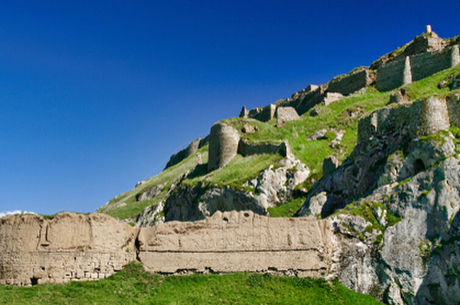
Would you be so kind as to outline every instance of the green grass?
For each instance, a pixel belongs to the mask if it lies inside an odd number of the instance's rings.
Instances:
[[[240,189],[243,188],[242,184],[247,181],[256,178],[259,173],[271,165],[282,166],[277,163],[282,159],[282,156],[278,154],[263,154],[261,155],[254,155],[246,157],[242,157],[241,155],[237,155],[224,167],[218,170],[210,172],[210,173],[196,177],[192,179],[187,179],[182,182],[181,186],[195,186],[201,183],[206,186],[215,185],[223,187],[224,186],[229,186],[236,189]]]
[[[348,205],[344,208],[334,213],[333,215],[344,214],[359,216],[363,218],[371,224],[365,228],[365,232],[371,233],[375,230],[379,231],[382,233],[377,236],[375,243],[380,244],[383,238],[383,234],[387,228],[394,225],[402,219],[393,213],[381,202],[368,201],[366,202],[362,202],[358,204],[355,202]],[[374,213],[379,207],[382,211],[382,212],[386,210],[386,222],[387,222],[385,226],[381,225],[377,219]],[[360,235],[360,238],[364,238],[364,236]]]
[[[266,123],[247,118],[231,118],[223,121],[240,131],[246,123],[258,127],[259,131],[249,134],[241,134],[242,138],[253,144],[272,143],[278,144],[284,141],[288,141],[293,154],[311,169],[312,174],[319,178],[322,178],[322,166],[325,156],[334,155],[343,162],[353,150],[357,142],[358,121],[361,117],[387,105],[389,101],[390,94],[400,88],[387,92],[378,92],[374,87],[369,87],[365,93],[344,98],[327,106],[317,105],[320,114],[312,118],[307,111],[300,120],[287,122],[282,127],[276,128],[276,119]],[[192,171],[191,179],[187,179],[181,184],[185,186],[208,185],[228,186],[251,191],[251,189],[243,187],[243,183],[255,177],[271,164],[277,164],[280,156],[272,157],[266,155],[245,157],[238,156],[222,169],[207,173],[204,165],[195,169],[195,156],[192,155],[176,165],[147,180],[146,184],[122,194],[111,200],[109,204],[99,209],[99,211],[121,219],[132,217],[148,205],[156,203],[165,198],[169,187],[174,179],[188,171]],[[460,65],[453,68],[445,70],[419,81],[403,86],[413,102],[436,94],[441,97],[460,92],[460,88],[450,92],[448,88],[440,89],[436,85],[451,74],[460,74]],[[152,201],[140,202],[136,203],[136,195],[146,191],[152,186],[164,183],[168,182],[165,190]],[[339,148],[332,148],[330,144],[333,140],[333,128],[336,132],[340,130],[346,130]],[[326,139],[318,140],[306,140],[321,128],[329,130]],[[208,155],[208,145],[199,150],[202,156],[203,164],[207,163]],[[351,118],[348,113],[360,110],[361,115]],[[284,211],[280,215],[291,215],[291,212]],[[119,203],[126,203],[126,206],[120,207]],[[398,105],[391,105],[388,107],[398,107]]]
[[[299,197],[290,202],[277,207],[272,207],[268,208],[268,212],[270,213],[270,217],[294,217],[301,207],[305,201],[307,197]]]
[[[142,270],[142,266],[137,263],[131,263],[120,272],[106,279],[92,282],[73,282],[63,285],[46,284],[32,287],[24,287],[0,286],[0,304],[381,304],[369,296],[356,293],[346,288],[336,280],[330,283],[320,279],[274,276],[266,274],[235,273],[223,275],[211,274],[207,275],[169,276],[148,273]]]
[[[115,209],[115,205],[112,209],[108,210],[106,214],[118,219],[132,219],[134,218],[147,207],[159,201],[159,198],[155,198],[151,199],[142,201],[134,202],[129,203],[124,206],[117,206]]]

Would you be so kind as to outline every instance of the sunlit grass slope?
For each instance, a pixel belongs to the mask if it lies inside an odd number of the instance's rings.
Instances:
[[[16,287],[0,285],[0,304],[7,304],[322,304],[380,304],[370,296],[356,293],[346,288],[336,280],[330,284],[323,280],[319,279],[274,276],[267,274],[260,274],[238,273],[222,275],[213,274],[203,275],[198,274],[185,276],[166,276],[144,272],[140,263],[131,263],[120,272],[106,279],[92,282],[73,282],[63,285],[56,285],[48,284],[30,287]]]
[[[371,87],[364,93],[344,98],[327,106],[319,105],[315,107],[319,115],[310,117],[310,111],[304,114],[300,120],[288,122],[282,127],[277,128],[275,120],[265,123],[253,119],[237,118],[228,119],[223,121],[241,131],[245,123],[259,127],[259,131],[249,134],[240,133],[242,137],[252,143],[280,143],[287,140],[294,155],[309,167],[312,171],[311,177],[316,180],[322,177],[322,165],[324,158],[330,155],[335,155],[340,161],[344,161],[353,150],[357,142],[357,129],[359,119],[375,110],[388,104],[391,93],[399,89],[388,92],[378,92],[375,88]],[[134,217],[147,206],[156,203],[165,198],[170,185],[176,179],[187,172],[191,172],[190,177],[182,181],[183,186],[200,186],[205,187],[210,185],[227,186],[239,189],[248,189],[242,184],[255,177],[263,170],[267,168],[272,164],[277,166],[281,156],[256,156],[246,157],[238,156],[222,169],[207,173],[205,164],[208,158],[208,145],[200,149],[204,164],[196,169],[196,160],[194,155],[190,156],[178,164],[147,180],[145,184],[128,192],[121,194],[112,200],[98,211],[122,219]],[[452,74],[460,74],[460,65],[403,87],[413,102],[436,94],[442,97],[459,91],[452,92],[447,88],[439,89],[437,84]],[[154,199],[136,202],[136,195],[144,192],[153,185],[157,185],[166,183],[166,189]],[[288,206],[281,206],[270,210],[270,215],[277,216],[295,216],[294,210],[302,204],[298,198]],[[326,129],[330,131],[327,138],[316,140],[307,140],[320,129]],[[344,131],[344,136],[339,146],[331,145],[335,135],[338,131]],[[308,189],[311,185],[312,179],[308,179],[304,186]],[[351,113],[359,113],[351,117]]]

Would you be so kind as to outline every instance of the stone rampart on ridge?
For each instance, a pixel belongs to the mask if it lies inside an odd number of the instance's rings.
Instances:
[[[304,218],[271,218],[248,211],[234,212],[216,212],[212,217],[196,222],[169,222],[149,228],[133,228],[106,215],[98,214],[81,215],[72,213],[60,213],[49,221],[38,215],[11,215],[0,218],[0,284],[27,286],[48,282],[55,283],[62,283],[74,280],[80,281],[102,279],[120,270],[124,265],[135,260],[140,261],[148,271],[173,274],[185,271],[198,272],[212,271],[221,273],[241,271],[267,272],[271,271],[302,276],[325,276],[330,268],[333,249],[333,234],[328,220],[319,220]]]
[[[363,68],[356,72],[354,71],[346,75],[340,77],[336,77],[328,83],[328,92],[336,92],[340,93],[345,96],[362,89],[367,87],[371,84],[373,80],[370,76],[369,69],[367,68]]]
[[[424,54],[415,55],[410,57],[411,67],[412,81],[417,81],[432,75],[438,72],[455,66],[460,63],[459,48],[458,44],[453,46],[446,48],[440,51],[423,53]]]
[[[404,58],[390,62],[381,67],[377,72],[376,81],[376,88],[380,91],[388,91],[412,82],[411,68],[410,64],[410,60],[409,56]]]
[[[358,125],[358,141],[363,142],[367,141],[372,137],[384,134],[390,134],[396,131],[402,132],[410,138],[436,133],[441,130],[445,130],[449,129],[452,120],[453,126],[460,122],[458,118],[458,108],[459,96],[451,96],[447,100],[434,97],[428,99],[397,107],[388,107],[382,108],[359,120]]]

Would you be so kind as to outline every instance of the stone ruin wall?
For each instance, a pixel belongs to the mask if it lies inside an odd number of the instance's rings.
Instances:
[[[0,219],[0,284],[25,285],[40,284],[45,282],[58,283],[63,283],[73,280],[91,280],[104,278],[122,269],[125,264],[136,259],[135,242],[137,235],[137,230],[127,225],[123,224],[108,216],[101,214],[79,215],[71,213],[60,213],[49,221],[38,215],[7,216]]]
[[[237,154],[240,137],[238,131],[232,127],[223,123],[218,123],[213,125],[211,129],[209,141],[208,168],[209,172],[223,167]]]
[[[55,283],[62,283],[74,280],[80,281],[102,279],[120,270],[130,261],[139,260],[148,271],[172,274],[184,272],[216,272],[220,273],[248,271],[255,272],[273,272],[301,276],[326,276],[330,268],[335,245],[329,221],[304,218],[270,218],[248,211],[234,212],[216,212],[212,217],[196,222],[168,222],[154,227],[137,229],[121,223],[106,215],[98,214],[81,215],[70,213],[62,213],[49,220],[37,215],[13,215],[0,218],[0,284],[6,284],[26,286],[48,282]]]
[[[198,149],[206,145],[209,141],[209,136],[204,137],[206,138],[200,138],[193,141],[189,143],[188,147],[172,155],[165,168],[166,169],[179,163],[186,158],[191,155],[197,152]]]
[[[417,81],[432,75],[438,72],[455,66],[460,63],[459,50],[459,45],[454,45],[456,46],[446,48],[440,51],[424,53],[423,54],[415,55],[410,57],[411,63],[411,67],[412,81]]]
[[[380,91],[388,91],[412,82],[412,79],[410,67],[410,61],[409,57],[408,57],[390,62],[383,66],[377,71],[376,82],[376,88]]]
[[[355,73],[351,73],[347,75],[340,78],[335,78],[329,82],[328,87],[328,92],[336,92],[340,93],[345,96],[362,89],[367,87],[371,84],[373,80],[371,76],[370,71],[365,67],[363,70]]]
[[[432,75],[440,71],[453,67],[460,64],[459,45],[455,45],[441,50],[409,56],[388,63],[384,65],[377,71],[376,88],[380,91],[389,91],[414,81],[417,81]]]
[[[254,272],[263,272],[272,271],[294,273],[299,276],[321,276],[321,272],[327,273],[330,266],[333,246],[329,220],[313,220],[305,218],[272,218],[255,214],[251,211],[231,212],[216,212],[213,216],[202,221],[192,222],[170,222],[154,227],[142,229],[139,235],[139,259],[149,271],[158,272],[173,273],[179,270],[193,270],[197,272],[203,272],[207,270],[220,273],[249,271]]]
[[[412,139],[417,137],[436,133],[441,130],[445,130],[449,129],[450,125],[460,126],[460,95],[457,94],[443,99],[436,97],[432,97],[425,100],[395,107],[388,107],[382,108],[359,120],[358,127],[358,142],[364,142],[374,136],[381,134],[391,134],[396,131],[402,132]]]
[[[289,146],[287,142],[283,142],[279,144],[270,143],[254,144],[249,143],[241,139],[238,131],[234,128],[224,123],[216,123],[211,129],[209,144],[208,172],[214,170],[224,167],[227,164],[238,154],[244,156],[249,156],[259,154],[274,154],[278,153],[282,156],[285,157],[291,154]]]

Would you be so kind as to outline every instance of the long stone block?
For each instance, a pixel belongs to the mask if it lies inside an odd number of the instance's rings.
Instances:
[[[154,272],[175,273],[185,269],[201,272],[209,269],[215,272],[262,271],[276,270],[280,271],[293,270],[324,272],[330,267],[332,251],[332,234],[327,220],[312,220],[305,218],[270,218],[247,211],[239,212],[217,212],[211,217],[204,220],[191,223],[170,222],[151,228],[142,229],[139,235],[139,258],[147,269]]]

